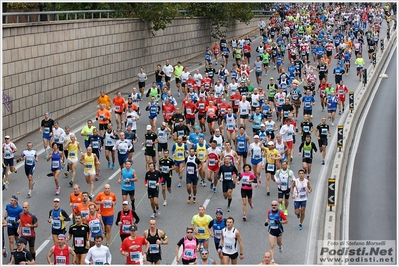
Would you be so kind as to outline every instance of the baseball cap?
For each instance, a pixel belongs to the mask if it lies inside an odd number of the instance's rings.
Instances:
[[[197,130],[201,130],[200,126],[199,125],[195,125],[194,129]]]
[[[128,205],[130,203],[127,201],[123,201],[123,203],[121,204],[126,205],[124,204]]]
[[[265,123],[264,125],[263,123],[259,126],[264,127],[265,127]]]
[[[223,210],[221,208],[217,208],[215,212],[215,214],[222,214],[223,216]]]
[[[152,129],[151,125],[147,125],[146,128],[146,130],[151,130]]]
[[[46,111],[45,114],[50,115],[50,111]]]
[[[256,136],[255,134],[254,139],[258,138],[259,140],[259,136],[257,134]]]
[[[18,245],[22,244],[22,243],[26,245],[27,242],[25,238],[19,238],[16,240],[16,244]]]
[[[54,198],[53,202],[60,202],[60,199],[58,198]]]
[[[132,231],[137,231],[138,229],[136,224],[134,224],[130,226],[129,230]]]
[[[274,142],[272,141],[270,141],[269,140],[268,145],[274,145]]]
[[[272,77],[270,77],[270,80],[274,80],[274,78]]]
[[[13,199],[18,202],[18,197],[14,195],[13,196],[12,194],[11,199]]]
[[[10,137],[11,136],[7,135],[6,134],[5,139],[10,139]]]

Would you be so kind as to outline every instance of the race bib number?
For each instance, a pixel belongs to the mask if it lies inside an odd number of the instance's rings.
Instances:
[[[169,172],[168,169],[169,169],[168,166],[161,166],[161,171],[164,173],[168,173]]]
[[[231,172],[227,172],[225,173],[224,174],[224,179],[227,180],[232,180],[232,173]]]
[[[152,140],[147,139],[146,142],[145,142],[147,147],[151,147],[152,145],[151,141],[152,143]]]
[[[159,246],[156,244],[150,244],[149,247],[149,253],[153,254],[158,253],[159,253]]]
[[[203,159],[205,156],[204,152],[199,152],[198,154],[198,158],[201,159]]]
[[[114,109],[115,112],[120,112],[120,107],[119,106],[115,106]]]
[[[86,163],[86,168],[88,169],[92,169],[93,165],[90,163]]]
[[[55,229],[61,229],[61,221],[59,220],[55,220],[54,218],[52,226],[54,230]]]
[[[238,142],[238,148],[243,149],[245,148],[245,146],[244,142]]]
[[[56,260],[55,264],[58,265],[65,265],[66,263],[66,256],[56,256],[56,257],[55,261]]]
[[[74,152],[69,152],[68,158],[75,158],[76,157],[76,153]]]
[[[189,258],[192,258],[194,255],[194,250],[190,249],[186,249],[188,250],[185,250],[184,255]]]
[[[43,131],[45,135],[46,134],[49,134],[50,132],[50,128],[49,127],[45,127]]]
[[[176,133],[178,133],[178,136],[184,136],[184,131],[182,130],[180,130]]]
[[[141,256],[140,252],[130,252],[130,260],[135,262],[139,262],[141,258]]]
[[[303,131],[305,132],[309,132],[309,126],[303,126]]]
[[[199,235],[204,235],[205,233],[205,228],[201,227],[198,227],[197,232]]]
[[[195,168],[191,166],[188,166],[187,169],[187,173],[190,174],[194,174],[195,172]]]
[[[54,140],[55,143],[59,143],[59,138],[57,137],[55,137]]]
[[[309,158],[310,158],[311,154],[311,151],[304,151],[304,157]]]
[[[103,206],[103,208],[112,208],[113,203],[112,200],[105,200]]]
[[[59,165],[60,167],[59,161],[52,161],[52,168],[55,169],[59,168]]]
[[[261,158],[261,154],[259,153],[254,153],[253,156],[254,159],[260,159]]]
[[[31,165],[29,166],[33,165],[33,161],[34,163],[33,159],[26,159],[25,163],[26,161],[26,165]]]
[[[94,141],[93,143],[92,141],[92,148],[94,149],[98,149],[99,147],[99,142],[98,141]]]
[[[233,244],[229,243],[225,243],[224,245],[227,250],[232,250],[233,248]]]
[[[267,171],[274,171],[275,165],[273,164],[268,163],[267,166]]]
[[[22,229],[22,235],[25,236],[30,236],[31,234],[31,228],[29,227],[22,227],[21,231]]]
[[[96,260],[95,262],[94,260],[94,265],[104,265],[104,262],[101,260]]]
[[[157,181],[152,181],[154,180],[148,182],[149,189],[150,188],[155,189],[156,187],[156,185]]]
[[[180,158],[184,157],[184,153],[182,152],[178,152],[177,155],[178,158]]]
[[[214,231],[215,237],[215,238],[220,239],[222,239],[222,230],[216,230]]]
[[[122,227],[122,232],[126,233],[130,233],[130,226],[132,225],[128,224],[123,224]]]
[[[321,134],[323,135],[327,135],[328,133],[328,132],[327,128],[323,128],[322,130],[321,128]]]
[[[77,247],[84,247],[85,245],[84,238],[82,237],[75,237],[74,240],[74,246]]]
[[[215,166],[216,164],[215,160],[213,159],[209,159],[209,166]]]

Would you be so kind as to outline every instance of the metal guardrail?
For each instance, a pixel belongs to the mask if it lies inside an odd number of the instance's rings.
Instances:
[[[48,21],[76,20],[80,19],[109,18],[111,13],[116,15],[111,17],[123,17],[127,13],[132,12],[128,10],[77,10],[75,11],[59,11],[25,12],[6,12],[2,14],[3,18],[3,23],[6,24],[13,23],[9,21],[9,17],[13,16],[17,18],[15,23],[20,23],[20,17],[23,16],[27,18],[25,22],[31,22],[31,16],[37,16],[37,22]],[[252,10],[255,16],[269,16],[273,14],[273,11],[263,10]],[[179,13],[183,15],[188,15],[190,12],[190,10],[179,10]],[[45,16],[46,20],[43,20],[43,16]],[[98,13],[98,16],[94,15]],[[105,16],[102,15],[105,14]]]

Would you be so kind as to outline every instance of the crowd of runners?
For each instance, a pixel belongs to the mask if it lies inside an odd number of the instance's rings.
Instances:
[[[186,229],[186,233],[176,245],[176,261],[185,264],[235,264],[245,256],[244,237],[234,226],[235,217],[223,215],[231,211],[232,191],[239,186],[242,200],[242,220],[247,221],[247,206],[254,209],[253,188],[264,182],[266,189],[264,195],[269,196],[271,180],[278,185],[278,200],[268,200],[271,206],[263,223],[269,231],[270,251],[264,253],[262,264],[274,264],[275,242],[282,253],[283,224],[288,224],[288,209],[291,197],[299,230],[303,229],[307,198],[312,191],[312,165],[315,159],[322,165],[326,164],[326,149],[337,114],[341,115],[347,106],[346,96],[350,89],[345,84],[345,76],[357,76],[361,83],[366,60],[375,63],[376,53],[384,48],[384,37],[388,39],[392,30],[396,30],[396,3],[366,5],[353,3],[342,5],[295,5],[275,6],[278,12],[267,21],[259,20],[260,45],[254,47],[249,36],[222,40],[205,49],[205,70],[192,73],[179,62],[174,66],[168,61],[157,66],[155,77],[150,89],[146,90],[147,73],[140,67],[138,88],[133,88],[126,100],[119,91],[112,98],[104,92],[98,97],[96,121],[89,120],[80,133],[85,143],[80,143],[68,127],[63,128],[46,113],[39,128],[43,138],[44,159],[49,162],[55,186],[54,206],[46,219],[50,225],[54,244],[48,252],[47,264],[112,264],[112,258],[109,248],[112,226],[118,227],[121,240],[120,253],[125,256],[127,264],[159,264],[161,260],[161,246],[169,244],[168,234],[157,228],[156,217],[160,215],[160,197],[163,207],[168,205],[167,198],[172,198],[172,182],[187,189],[187,204],[197,203],[198,186],[208,187],[217,195],[219,187],[226,201],[225,208],[206,214],[204,206],[200,206]],[[35,228],[44,226],[32,212],[28,202],[21,202],[14,194],[7,205],[3,223],[7,227],[11,264],[35,264]],[[8,188],[10,172],[17,172],[14,161],[23,161],[28,184],[26,197],[30,198],[35,185],[34,174],[39,157],[30,141],[25,148],[17,148],[9,136],[5,136],[3,147],[3,190]],[[149,227],[139,236],[137,224],[140,220],[135,208],[135,183],[143,179],[150,202]],[[123,193],[119,194],[106,183],[102,192],[94,195],[94,182],[100,179],[100,169],[121,169],[117,179]],[[70,208],[66,210],[60,207],[61,186],[58,178],[63,175],[70,178]],[[132,159],[135,152],[143,147],[147,170],[139,170]],[[296,153],[300,154],[301,168],[292,171],[292,162]],[[89,189],[82,192],[76,180],[83,175]],[[149,120],[146,129],[138,129],[137,120]],[[320,121],[311,121],[316,111],[325,114]],[[208,255],[210,249],[215,249],[219,259],[211,259]],[[100,166],[100,158],[105,156],[108,166]],[[278,74],[275,78],[270,75],[270,69],[276,69]],[[253,83],[249,78],[252,70],[257,78]],[[3,256],[7,255],[3,230]],[[383,22],[387,25],[387,32],[380,32]],[[328,73],[333,73],[334,81],[328,80]],[[70,212],[73,223],[67,227]],[[209,247],[210,239],[214,240],[214,248]],[[256,51],[256,57],[251,59],[251,51]],[[118,211],[117,199],[123,208]],[[229,61],[234,63],[228,68]]]

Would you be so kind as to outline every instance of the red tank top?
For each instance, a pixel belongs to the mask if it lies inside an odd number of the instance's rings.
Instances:
[[[129,235],[130,233],[130,227],[133,223],[133,217],[132,210],[129,210],[129,212],[126,216],[122,210],[121,213],[120,220],[122,223],[120,227],[120,234]]]
[[[69,257],[70,259],[69,250],[69,246],[67,245],[65,245],[64,249],[60,249],[58,245],[55,245],[54,248],[54,264],[57,265],[69,265]]]

